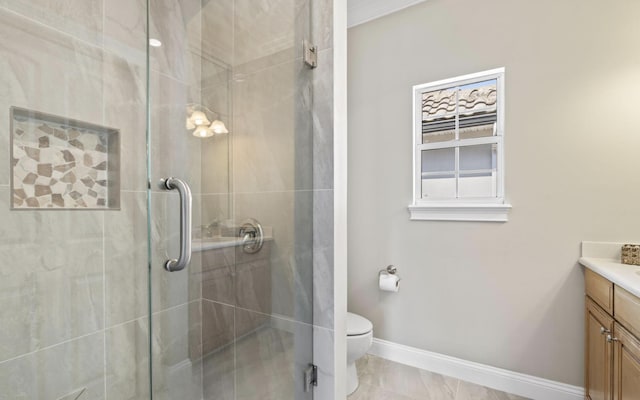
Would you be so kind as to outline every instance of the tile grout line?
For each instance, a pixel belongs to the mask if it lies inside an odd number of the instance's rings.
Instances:
[[[103,376],[104,398],[107,399],[107,323],[107,288],[106,265],[106,235],[107,231],[106,226],[106,217],[104,211],[102,214],[102,262],[103,294]],[[104,54],[104,45],[105,25],[106,21],[105,17],[106,13],[106,0],[102,0],[102,31],[100,47],[103,59],[103,75],[101,83],[102,85],[102,119],[103,125],[106,125],[106,109],[107,107],[105,99]]]
[[[305,189],[289,189],[275,190],[253,191],[238,191],[233,194],[240,195],[245,195],[266,194],[277,194],[300,193],[326,192],[333,191],[335,189],[327,188],[316,189],[312,188]],[[225,193],[211,193],[216,195],[223,194],[227,194]],[[208,195],[209,193],[202,193],[202,195]]]
[[[142,67],[143,63],[139,64],[134,60],[111,49],[104,48],[104,36],[103,34],[101,44],[97,41],[94,42],[89,39],[79,36],[77,34],[60,29],[53,24],[47,23],[34,18],[21,12],[11,9],[4,5],[0,5],[0,10],[26,20],[33,24],[45,29],[51,30],[64,37],[71,40],[76,41],[85,46],[100,51],[103,56],[106,52],[107,53],[127,61],[129,63],[136,66]],[[104,31],[104,4],[103,2],[103,33]]]
[[[70,343],[74,341],[79,340],[86,338],[90,336],[99,334],[104,331],[104,329],[101,329],[65,340],[61,342],[50,345],[16,356],[0,361],[0,366],[6,363],[20,359],[26,357],[33,355],[39,352],[49,350],[56,347]]]
[[[199,292],[200,324],[200,390],[201,398],[204,399],[204,390],[205,386],[204,377],[204,371],[205,367],[204,358],[204,315],[205,311],[204,306],[202,285],[203,261],[202,253],[200,255],[200,276],[198,280]],[[200,86],[200,102],[203,103],[202,96],[203,70],[202,63],[204,58],[203,53],[203,44],[202,35],[204,14],[202,11],[202,7],[204,7],[201,2],[200,17]],[[202,218],[203,212],[202,198],[199,206],[200,224],[203,224]],[[202,169],[202,145],[199,150],[201,154],[200,165]],[[202,171],[200,171],[200,185],[203,186],[202,177]],[[202,197],[202,193],[198,196]]]
[[[69,32],[60,29],[46,23],[33,18],[20,12],[11,9],[4,5],[0,5],[0,10],[7,12],[7,13],[12,14],[28,21],[38,26],[53,30],[59,34],[78,41],[87,46],[98,49],[102,50],[102,46],[96,43],[91,41],[84,38],[79,37]]]
[[[106,222],[105,213],[102,214],[103,220],[102,254],[103,280],[103,358],[103,369],[104,391],[104,398],[107,399],[107,327],[107,291],[106,264]]]
[[[235,119],[236,111],[234,93],[235,86],[234,77],[236,68],[235,64],[236,52],[236,8],[237,4],[234,0],[231,6],[232,10],[231,33],[231,67],[227,76],[227,81],[228,105],[227,109],[230,116],[231,128],[235,130]],[[235,188],[235,169],[234,144],[237,139],[232,136],[227,145],[228,158],[227,162],[228,172],[227,189],[230,194],[227,205],[229,218],[236,219],[235,210],[237,195]],[[238,363],[237,359],[238,355],[237,342],[237,299],[234,299],[233,319],[233,397],[237,398],[238,394]],[[234,250],[233,255],[233,261],[234,273],[237,272],[237,254]],[[237,293],[237,275],[234,275],[233,286],[235,296]]]
[[[99,334],[103,332],[106,334],[106,331],[115,329],[131,323],[138,322],[141,320],[147,320],[148,316],[146,315],[141,316],[100,329],[74,337],[66,339],[62,341],[25,353],[0,361],[0,365],[12,361],[43,351],[49,350],[56,347],[70,343],[77,340],[83,339],[90,336]],[[196,300],[186,303],[175,306],[153,313],[152,315],[156,315],[166,311],[176,309],[180,307],[188,305]]]

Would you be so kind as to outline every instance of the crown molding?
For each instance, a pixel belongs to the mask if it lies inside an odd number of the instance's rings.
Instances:
[[[427,0],[348,0],[348,28],[356,26],[395,12],[408,7],[422,2]]]

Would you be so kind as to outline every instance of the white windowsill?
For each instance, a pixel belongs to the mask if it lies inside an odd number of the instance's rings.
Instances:
[[[504,222],[508,221],[508,213],[512,207],[510,204],[465,203],[461,204],[414,204],[408,206],[411,220],[429,220],[452,221],[476,221],[499,222]]]

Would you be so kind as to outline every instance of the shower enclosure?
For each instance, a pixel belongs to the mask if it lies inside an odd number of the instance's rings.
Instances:
[[[325,364],[316,383],[318,338],[333,339],[333,186],[332,0],[0,0],[0,160],[0,253],[5,261],[0,268],[0,399],[94,400],[173,399],[313,399],[320,388],[330,385],[332,348],[323,347]]]

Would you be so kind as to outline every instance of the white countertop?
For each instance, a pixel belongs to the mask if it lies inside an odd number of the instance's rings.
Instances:
[[[582,242],[582,256],[579,260],[580,264],[606,278],[618,286],[639,297],[640,297],[640,266],[623,264],[620,262],[621,254],[621,247],[623,243],[614,243]]]

